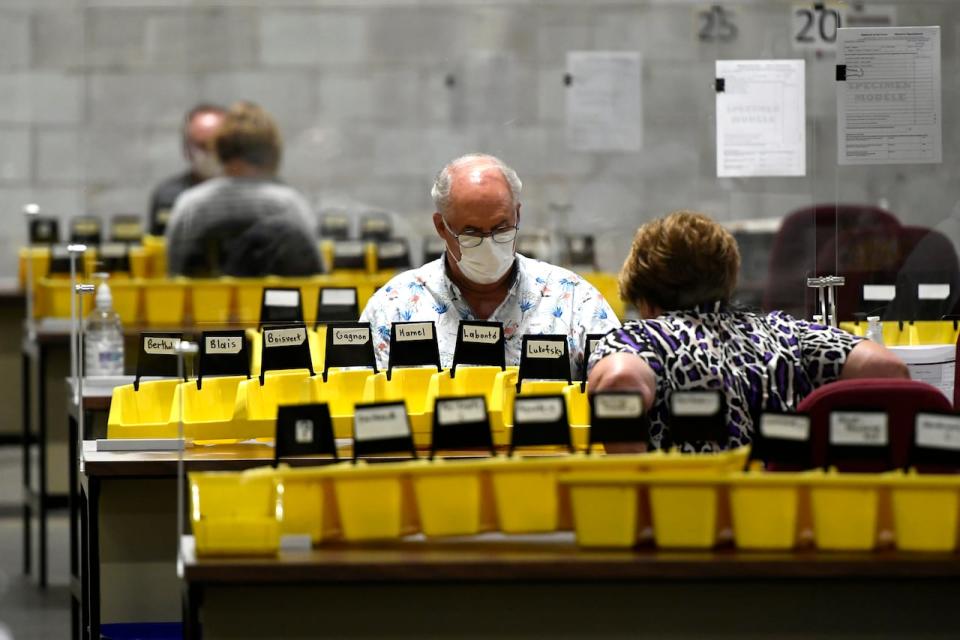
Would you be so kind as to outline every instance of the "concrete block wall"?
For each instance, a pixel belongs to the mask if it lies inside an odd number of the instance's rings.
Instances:
[[[429,186],[436,169],[453,156],[478,149],[496,153],[515,166],[525,183],[524,228],[595,232],[604,268],[617,269],[633,230],[641,221],[679,207],[700,208],[722,219],[776,217],[813,202],[840,200],[886,201],[906,222],[931,225],[948,216],[960,194],[956,150],[960,129],[950,115],[960,96],[957,59],[959,6],[946,0],[898,1],[900,24],[941,24],[943,31],[944,160],[943,165],[837,169],[833,57],[808,54],[808,176],[804,178],[718,180],[715,176],[712,76],[715,58],[801,58],[789,45],[789,2],[724,2],[735,14],[740,36],[727,44],[703,44],[696,38],[696,11],[705,3],[683,0],[495,0],[0,0],[0,277],[14,275],[16,250],[25,238],[20,209],[29,200],[58,215],[144,213],[152,186],[181,167],[178,128],[184,111],[197,101],[259,101],[278,118],[286,142],[282,176],[318,204],[349,201],[397,212],[411,234],[429,234]],[[637,153],[580,153],[566,149],[563,75],[567,50],[639,50],[643,56],[643,149]]]

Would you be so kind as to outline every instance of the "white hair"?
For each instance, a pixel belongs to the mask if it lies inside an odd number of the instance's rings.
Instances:
[[[451,177],[452,171],[461,165],[482,160],[498,168],[509,186],[514,206],[519,203],[522,186],[522,182],[515,171],[500,159],[492,155],[480,153],[471,153],[456,158],[443,167],[437,175],[431,189],[431,195],[438,212],[445,213],[449,203],[452,182]]]

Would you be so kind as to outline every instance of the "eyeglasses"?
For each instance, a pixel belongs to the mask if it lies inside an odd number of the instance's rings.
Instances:
[[[474,248],[480,245],[484,238],[491,238],[492,241],[499,244],[506,244],[514,241],[517,235],[519,227],[518,226],[501,227],[487,233],[471,231],[460,234],[455,233],[450,227],[444,219],[442,219],[444,225],[450,234],[454,236],[461,247],[468,248]]]

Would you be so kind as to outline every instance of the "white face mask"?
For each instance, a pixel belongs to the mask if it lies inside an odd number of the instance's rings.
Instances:
[[[515,241],[503,244],[494,242],[491,237],[485,237],[479,246],[470,248],[460,247],[461,257],[457,264],[462,274],[471,281],[480,284],[490,284],[498,281],[512,268],[515,257]]]
[[[193,172],[200,177],[204,179],[208,179],[222,175],[222,167],[219,160],[215,154],[204,149],[195,148],[191,148],[190,153],[190,162]]]

